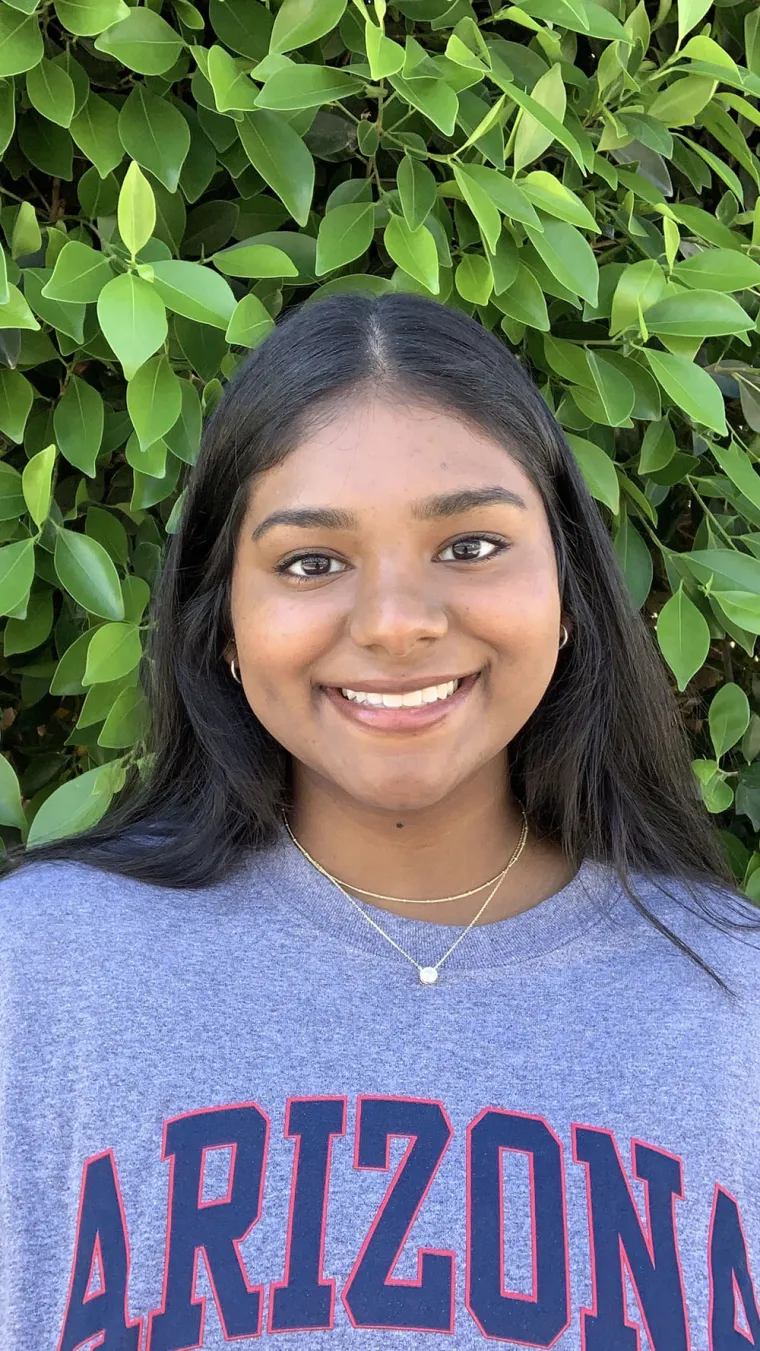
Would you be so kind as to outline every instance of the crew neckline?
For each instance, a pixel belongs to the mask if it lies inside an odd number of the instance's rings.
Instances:
[[[286,909],[291,909],[318,930],[349,947],[387,962],[411,968],[411,963],[362,916],[370,917],[421,966],[434,966],[466,929],[467,925],[440,925],[407,916],[395,915],[356,899],[356,907],[300,853],[283,827],[274,843],[251,857],[243,882],[246,887],[262,881]],[[513,916],[472,927],[441,967],[441,971],[466,973],[524,962],[563,946],[606,918],[624,893],[613,867],[587,857],[571,880],[558,891],[532,907]]]

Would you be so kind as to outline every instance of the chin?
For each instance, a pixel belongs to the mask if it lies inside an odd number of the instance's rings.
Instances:
[[[355,800],[372,809],[392,813],[407,814],[433,807],[443,800],[457,785],[443,779],[443,775],[425,776],[409,774],[386,781],[353,781],[344,788]]]

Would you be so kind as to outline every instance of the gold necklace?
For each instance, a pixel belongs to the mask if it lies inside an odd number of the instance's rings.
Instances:
[[[437,982],[439,969],[484,912],[510,868],[516,863],[526,843],[528,832],[528,824],[525,812],[521,807],[523,825],[519,842],[508,863],[499,875],[494,886],[482,906],[463,932],[435,966],[424,967],[419,963],[386,933],[377,923],[364,913],[356,900],[349,893],[341,882],[314,860],[293,834],[287,819],[283,816],[284,823],[291,839],[305,859],[321,874],[335,885],[365,919],[405,957],[417,968],[421,983],[430,984]],[[383,896],[382,899],[401,902],[401,898],[387,897]]]
[[[308,861],[329,880],[343,889],[351,889],[369,897],[406,905],[439,904],[466,898],[502,880],[506,870],[502,870],[484,883],[469,890],[440,898],[425,899],[413,898],[402,898],[374,892],[340,880],[332,875],[311,857],[295,836],[284,814],[283,820],[292,841]],[[523,819],[525,822],[525,815],[523,811]]]

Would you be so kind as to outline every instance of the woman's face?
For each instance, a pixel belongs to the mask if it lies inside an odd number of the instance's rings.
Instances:
[[[245,693],[254,714],[311,778],[369,808],[408,812],[437,804],[496,759],[505,761],[505,748],[540,703],[556,665],[562,618],[554,551],[542,499],[523,470],[500,445],[446,413],[370,399],[345,405],[327,425],[307,436],[283,462],[263,474],[254,485],[237,545],[230,595],[235,640],[224,655],[235,656]]]

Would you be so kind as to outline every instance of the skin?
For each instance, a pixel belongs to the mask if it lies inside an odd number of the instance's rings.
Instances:
[[[509,743],[540,703],[556,667],[562,622],[572,636],[571,620],[562,612],[553,544],[541,496],[517,461],[485,433],[443,412],[370,395],[341,406],[327,424],[308,432],[287,459],[255,480],[237,543],[230,594],[234,637],[224,656],[235,657],[246,697],[255,715],[294,758],[295,806],[289,823],[303,845],[321,865],[349,885],[406,898],[440,897],[477,886],[502,870],[518,843],[523,819],[509,788]],[[422,688],[445,676],[478,677],[434,722],[398,731],[362,722],[337,691],[342,687],[363,691],[380,681],[389,687]],[[557,845],[530,831],[523,851],[478,922],[494,922],[531,907],[563,887],[575,873]],[[488,888],[466,899],[426,907],[373,899],[373,907],[433,923],[468,924],[488,895]],[[465,491],[497,488],[518,494],[525,506],[499,501],[459,507],[455,514],[422,517],[419,503]],[[326,506],[352,516],[338,526],[267,522],[273,513]]]

